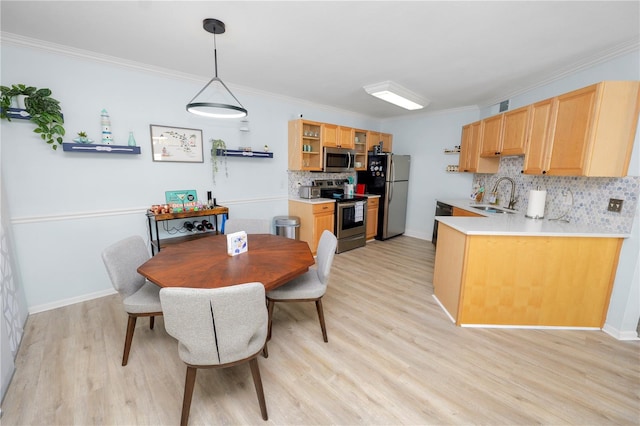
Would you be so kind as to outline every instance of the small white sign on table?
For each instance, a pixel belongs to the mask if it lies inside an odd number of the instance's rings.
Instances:
[[[248,244],[247,235],[245,231],[241,231],[233,233],[227,235],[227,251],[228,255],[233,256],[243,253],[248,251]]]

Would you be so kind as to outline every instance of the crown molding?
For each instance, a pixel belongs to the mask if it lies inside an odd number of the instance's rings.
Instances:
[[[7,32],[0,32],[0,46],[5,45],[35,49],[78,59],[106,64],[176,79],[204,84],[210,80],[209,76],[204,77],[146,64],[90,51],[23,36]],[[293,102],[298,104],[328,111],[351,115],[357,117],[379,120],[377,118],[351,111],[341,109],[328,105],[313,103],[306,100],[287,96],[226,82],[229,87],[234,91],[273,98],[288,102]]]
[[[544,86],[578,72],[592,67],[599,64],[630,53],[640,51],[640,39],[633,39],[617,45],[612,48],[602,51],[591,56],[580,60],[568,66],[561,68],[550,74],[547,78],[527,87],[492,98],[480,104],[480,108],[490,107],[504,101]]]

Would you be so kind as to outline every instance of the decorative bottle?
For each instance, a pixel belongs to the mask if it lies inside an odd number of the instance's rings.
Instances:
[[[136,142],[134,137],[133,132],[129,132],[128,146],[136,146]]]

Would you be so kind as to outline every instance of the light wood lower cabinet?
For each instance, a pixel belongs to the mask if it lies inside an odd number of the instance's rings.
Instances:
[[[369,240],[375,238],[377,231],[378,221],[379,201],[379,197],[370,197],[367,201],[367,208],[366,231],[366,239]]]
[[[483,215],[468,211],[454,206],[452,209],[452,216],[457,216],[476,217],[484,217]]]
[[[500,325],[533,326],[584,327],[602,328],[605,320],[622,242],[621,238],[521,236],[466,235],[440,222],[433,280],[435,296],[452,317],[457,325]]]
[[[315,255],[317,251],[318,242],[323,231],[328,230],[334,234],[334,220],[335,202],[319,203],[308,203],[289,200],[289,215],[300,217],[300,240],[305,241],[309,244],[311,252]]]

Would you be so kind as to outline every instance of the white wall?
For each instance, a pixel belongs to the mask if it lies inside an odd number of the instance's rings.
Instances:
[[[366,128],[376,128],[377,122],[366,117],[300,101],[232,88],[249,112],[250,132],[239,132],[239,120],[213,120],[195,116],[185,111],[185,103],[207,82],[187,80],[99,61],[13,45],[2,45],[2,85],[22,83],[51,89],[63,108],[68,142],[82,129],[94,140],[100,141],[100,112],[104,107],[110,115],[114,142],[126,145],[129,131],[133,131],[142,155],[87,154],[53,151],[32,132],[33,125],[25,120],[2,121],[2,167],[6,182],[7,196],[29,311],[34,312],[113,292],[100,257],[103,248],[119,239],[132,234],[147,236],[145,208],[163,201],[165,190],[195,189],[203,200],[210,189],[219,203],[228,206],[232,216],[270,218],[287,213],[288,182],[287,169],[287,122],[301,114],[310,119]],[[151,161],[149,124],[203,129],[205,163],[161,163]],[[228,158],[229,179],[218,171],[214,188],[209,153],[211,138],[225,140],[227,147],[251,146],[257,149],[267,144],[274,153],[274,159]]]
[[[393,150],[395,154],[411,154],[411,164],[407,213],[407,222],[405,234],[430,240],[432,235],[436,200],[444,198],[466,198],[470,192],[473,175],[464,173],[446,173],[446,165],[459,163],[459,155],[444,155],[444,148],[452,149],[460,143],[462,125],[475,121],[479,118],[478,108],[473,107],[463,109],[424,114],[408,118],[389,120],[383,124],[383,132],[393,133]]]
[[[163,200],[165,189],[196,189],[202,198],[208,190],[237,217],[269,217],[287,212],[287,122],[302,113],[308,119],[394,133],[394,152],[413,155],[406,234],[430,240],[436,199],[440,197],[467,197],[473,176],[445,172],[446,165],[456,163],[457,156],[444,155],[443,150],[459,144],[461,125],[480,119],[483,112],[473,108],[426,114],[381,122],[354,114],[271,95],[231,87],[249,111],[251,133],[238,132],[238,122],[213,121],[188,114],[183,105],[205,84],[102,62],[12,45],[2,45],[2,84],[24,83],[52,89],[54,97],[61,101],[70,141],[77,131],[86,130],[92,139],[100,139],[100,109],[106,108],[110,114],[115,141],[125,144],[129,130],[133,131],[143,153],[135,156],[54,152],[37,138],[28,122],[2,122],[2,165],[19,262],[28,305],[31,312],[111,292],[111,287],[100,258],[100,252],[107,245],[129,234],[147,235],[145,208]],[[149,123],[202,129],[205,140],[222,138],[230,148],[249,145],[258,148],[267,143],[275,154],[273,160],[229,159],[229,179],[219,173],[213,186],[208,155],[203,164],[155,163],[150,157]],[[605,79],[638,79],[638,56],[636,52],[553,82],[513,99],[511,108]],[[628,303],[629,298],[637,294],[638,228],[636,223],[633,237],[625,243],[609,312],[614,332],[624,334],[638,303]],[[639,174],[640,164],[633,164],[632,174]]]

